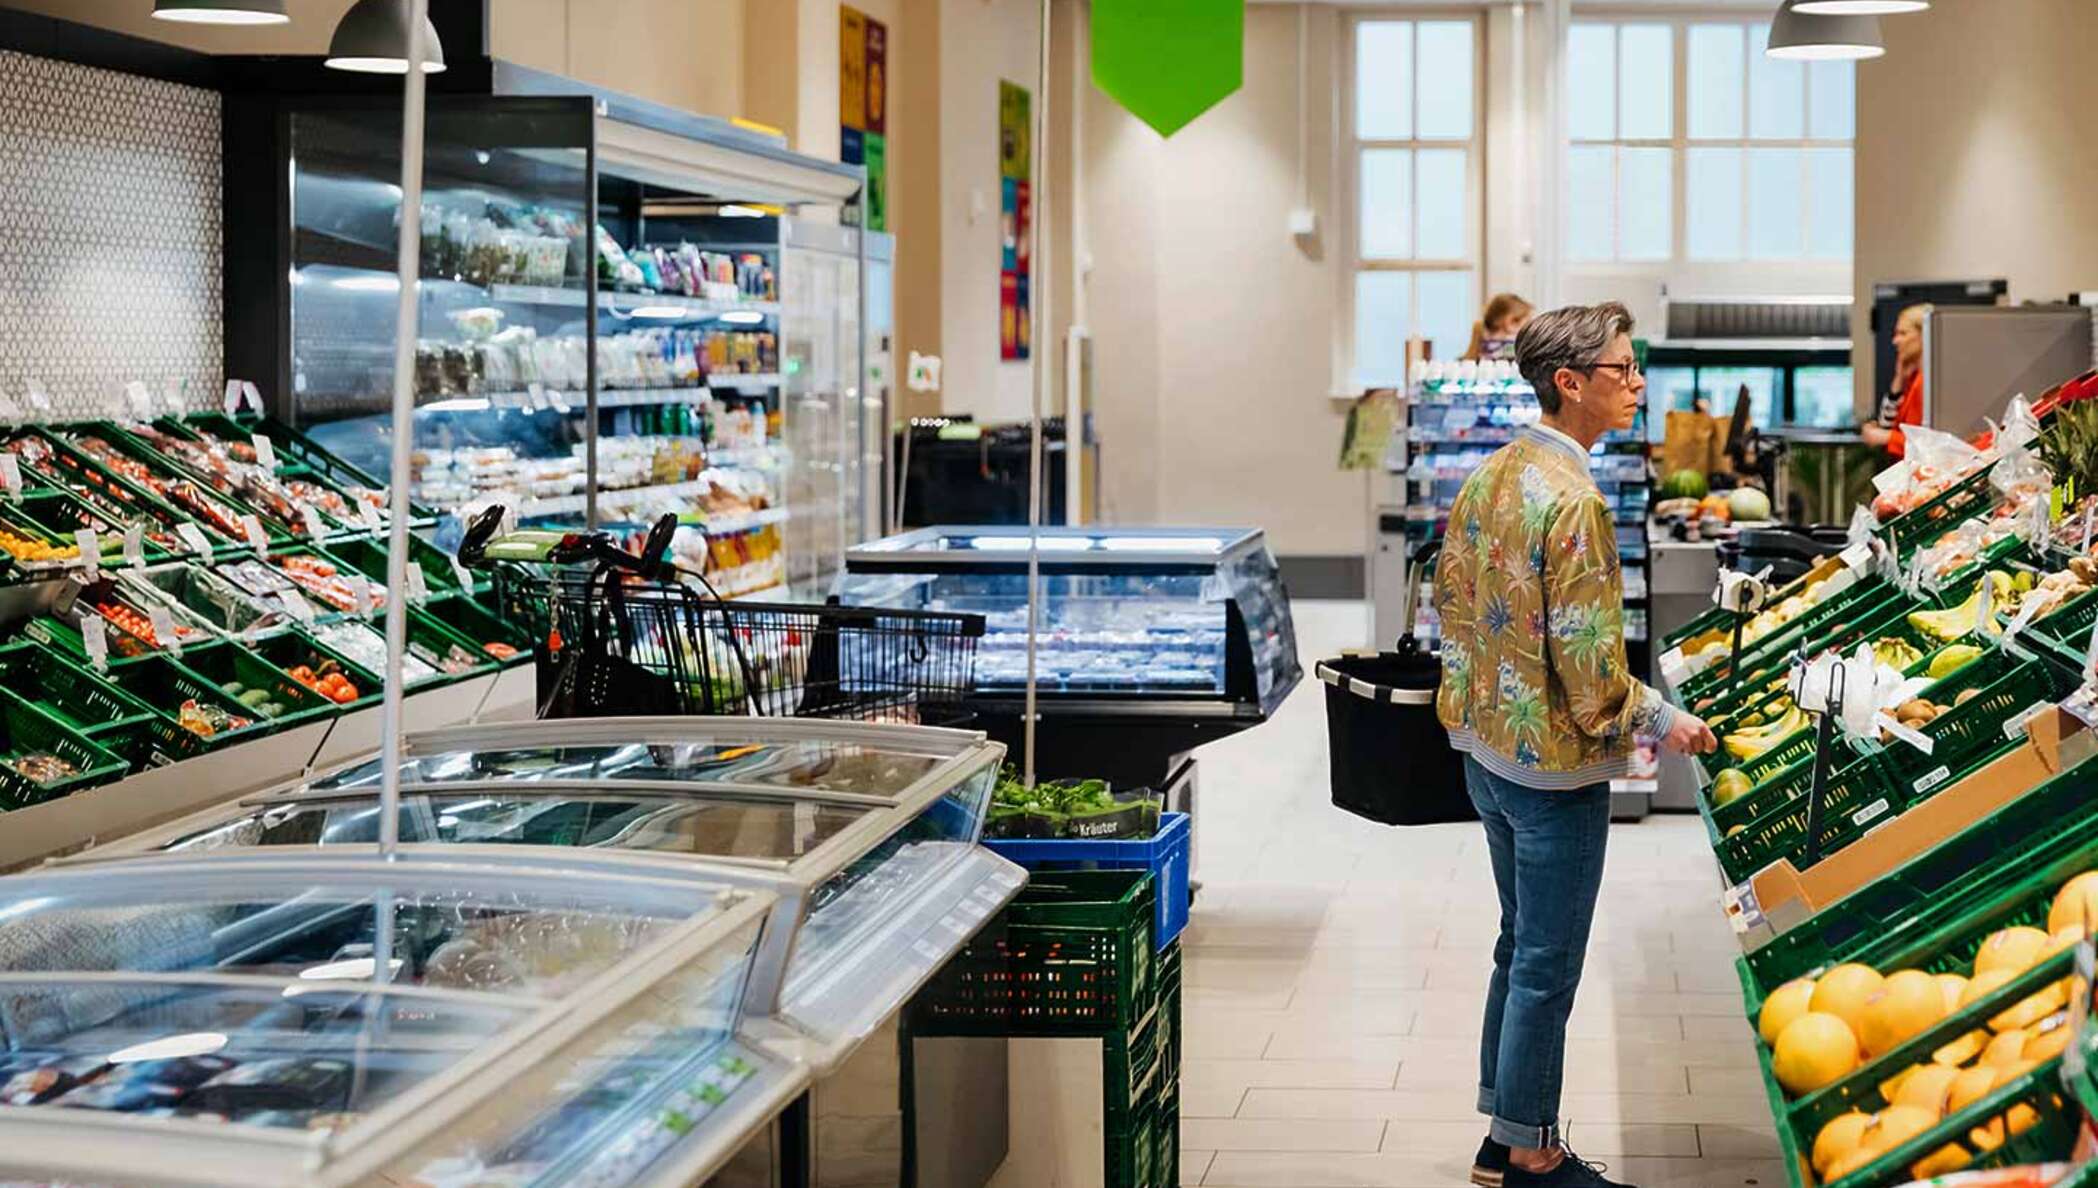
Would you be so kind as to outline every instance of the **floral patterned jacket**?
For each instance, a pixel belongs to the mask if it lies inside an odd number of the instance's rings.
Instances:
[[[1624,774],[1635,738],[1665,735],[1677,712],[1628,671],[1623,638],[1623,588],[1611,514],[1589,471],[1588,453],[1570,437],[1549,427],[1531,426],[1469,476],[1451,509],[1448,531],[1436,572],[1435,601],[1441,624],[1443,676],[1437,699],[1438,714],[1456,748],[1469,753],[1490,771],[1523,786],[1559,790],[1582,788]]]

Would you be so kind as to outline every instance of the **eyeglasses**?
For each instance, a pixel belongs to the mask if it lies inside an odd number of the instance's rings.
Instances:
[[[1643,367],[1636,361],[1624,362],[1600,362],[1590,365],[1589,371],[1601,369],[1611,369],[1619,372],[1621,382],[1629,383],[1633,379],[1643,376]]]

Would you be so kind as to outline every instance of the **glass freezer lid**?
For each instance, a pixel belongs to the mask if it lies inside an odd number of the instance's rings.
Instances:
[[[424,750],[403,761],[402,781],[421,790],[433,785],[523,781],[659,782],[730,786],[769,791],[818,791],[881,797],[896,796],[951,757],[945,754],[822,739],[772,740],[730,737],[703,742],[658,743],[626,742]],[[307,788],[315,793],[379,787],[381,763],[374,758],[313,782]]]
[[[1045,525],[1039,531],[1039,549],[1048,564],[1082,563],[1133,567],[1150,564],[1209,565],[1261,541],[1260,530],[1231,528],[1139,527],[1108,529]],[[964,565],[1024,561],[1032,544],[1027,529],[1008,526],[934,526],[861,544],[847,552],[848,570],[859,564],[880,567],[903,561]]]
[[[399,835],[401,842],[598,848],[700,857],[718,855],[792,861],[805,856],[865,816],[871,809],[816,801],[614,791],[599,793],[529,795],[471,792],[411,795],[403,798]],[[254,806],[231,820],[196,829],[166,844],[168,850],[299,846],[372,845],[378,842],[379,812],[375,795],[301,800]]]

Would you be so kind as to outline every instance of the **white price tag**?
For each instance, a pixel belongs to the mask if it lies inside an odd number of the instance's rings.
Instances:
[[[144,562],[144,525],[139,522],[133,522],[124,529],[122,551],[126,565],[141,566]]]
[[[176,533],[178,537],[190,551],[200,556],[207,566],[213,559],[213,547],[201,529],[194,522],[186,521],[176,526]]]
[[[83,646],[90,664],[97,670],[106,670],[108,663],[107,625],[100,615],[90,610],[82,613],[80,623]]]
[[[348,587],[353,613],[361,617],[370,617],[375,599],[372,583],[361,574],[344,574],[343,579]]]
[[[384,529],[386,525],[380,510],[372,504],[359,498],[356,503],[361,521],[367,529],[376,532]]]
[[[78,559],[85,571],[88,580],[93,581],[99,577],[101,552],[97,531],[91,528],[81,528],[74,534],[78,553]]]
[[[240,521],[244,538],[250,547],[259,554],[266,554],[268,550],[268,538],[257,516],[253,512],[242,516]]]
[[[454,576],[462,591],[471,592],[474,588],[473,573],[455,555],[449,558]]]
[[[2086,683],[2092,683],[2098,680],[2098,621],[2094,621],[2087,647],[2086,661],[2084,667]]]
[[[420,603],[427,602],[430,596],[426,575],[420,563],[415,561],[408,561],[406,568],[408,595],[411,602]]]
[[[299,623],[310,625],[315,621],[316,616],[312,607],[296,589],[286,589],[279,592],[278,597],[286,612]]]
[[[1907,486],[1909,482],[1909,464],[1904,460],[1887,467],[1873,476],[1872,482],[1877,493],[1886,494]]]
[[[257,385],[250,381],[242,380],[240,383],[243,402],[247,405],[248,411],[258,417],[263,415],[264,409]]]
[[[315,540],[321,540],[326,534],[326,527],[317,509],[309,504],[301,504],[300,507],[304,528],[308,536]]]
[[[548,404],[546,390],[544,384],[536,380],[527,385],[527,396],[529,407],[535,411],[546,408]]]
[[[1867,540],[1853,544],[1845,548],[1838,556],[1840,562],[1854,572],[1862,572],[1870,562],[1872,554],[1871,543]]]
[[[159,645],[177,655],[182,652],[174,618],[170,610],[163,605],[153,604],[148,607],[148,617],[155,639]]]
[[[0,489],[10,501],[19,500],[22,490],[22,481],[19,460],[15,454],[0,451]]]
[[[1942,765],[1915,780],[1913,786],[1916,793],[1920,795],[1926,793],[1949,779],[1951,774],[1949,767]]]
[[[1930,755],[1934,749],[1934,742],[1929,736],[1908,727],[1903,726],[1887,714],[1881,713],[1874,716],[1875,725],[1925,755]],[[1919,787],[1918,792],[1926,789]]]
[[[2007,644],[2016,639],[2035,617],[2041,606],[2041,600],[2036,598],[2028,598],[2017,614],[2002,632],[2002,639]]]
[[[132,415],[138,421],[143,422],[152,420],[154,404],[153,397],[147,386],[142,381],[134,380],[126,383],[123,390],[126,403]]]
[[[259,432],[251,436],[251,442],[256,454],[257,463],[265,472],[274,475],[278,469],[279,464],[272,439],[265,434]]]
[[[53,404],[46,390],[38,379],[31,378],[25,381],[25,395],[31,409],[39,413],[48,414],[53,411]]]
[[[1852,815],[1851,820],[1853,826],[1862,827],[1887,812],[1891,806],[1888,800],[1883,797],[1865,806]]]
[[[241,381],[228,378],[225,383],[222,401],[222,410],[228,416],[233,416],[238,413],[242,397],[241,386]]]
[[[7,394],[4,390],[0,390],[0,423],[13,424],[20,423],[25,419],[21,407],[16,403],[11,395]]]

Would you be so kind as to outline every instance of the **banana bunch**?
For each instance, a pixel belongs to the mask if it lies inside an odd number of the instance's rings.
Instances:
[[[1872,646],[1873,655],[1879,663],[1899,671],[1905,671],[1924,658],[1923,653],[1907,640],[1897,637],[1886,637],[1876,641]]]
[[[1941,610],[1912,612],[1907,618],[1910,625],[1938,639],[1949,642],[1965,636],[1980,626],[1980,602],[1981,586],[1978,582],[1975,591],[1960,605]],[[1983,580],[1992,584],[1992,602],[1998,606],[2007,606],[2014,592],[2011,576],[1999,569],[1987,574]]]
[[[1759,726],[1740,729],[1725,736],[1722,743],[1728,754],[1736,760],[1746,761],[1760,756],[1794,733],[1809,726],[1810,720],[1805,712],[1795,704],[1788,707],[1782,715],[1772,721]]]

